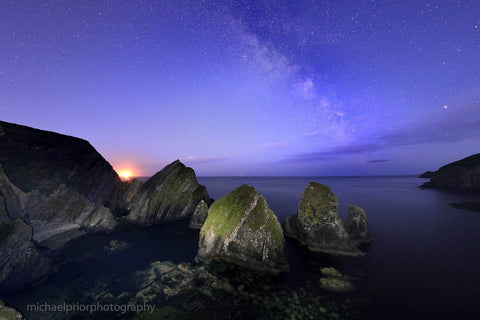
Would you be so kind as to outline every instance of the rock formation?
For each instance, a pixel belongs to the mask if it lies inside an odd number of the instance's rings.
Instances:
[[[207,203],[203,200],[201,200],[196,207],[194,212],[190,220],[189,225],[190,228],[201,229],[204,223],[207,218],[208,212],[208,207]]]
[[[355,205],[349,205],[349,209],[347,219],[345,224],[345,228],[348,234],[349,234],[350,240],[359,244],[369,243],[373,240],[368,229],[368,220],[365,211],[361,208]]]
[[[32,228],[19,218],[14,221],[0,224],[0,291],[10,291],[27,286],[27,285],[44,277],[50,272],[50,260],[44,256],[32,241]]]
[[[47,247],[52,250],[58,248],[71,239],[88,231],[112,231],[117,225],[117,218],[127,215],[132,223],[151,224],[189,218],[202,198],[207,205],[211,203],[205,188],[197,183],[194,171],[177,161],[168,166],[143,184],[138,180],[122,182],[112,167],[86,140],[0,121],[0,227],[4,230],[11,230],[8,226],[15,225],[14,232],[8,234],[2,244],[0,267],[0,291],[4,288],[12,289],[15,284],[20,288],[43,277],[49,265],[48,260],[40,247]],[[15,254],[5,255],[15,249]],[[22,249],[16,250],[18,244]],[[21,245],[17,239],[22,239]]]
[[[423,184],[420,188],[433,188],[442,189],[460,192],[480,192],[480,153],[446,165],[442,167],[437,171],[430,174],[431,180]]]
[[[338,199],[329,187],[315,182],[310,182],[301,196],[296,215],[287,218],[284,225],[285,231],[285,235],[296,239],[302,244],[307,246],[310,250],[320,252],[343,255],[358,256],[363,254],[356,247],[356,242],[351,240],[351,236],[356,237],[368,237],[368,232],[366,216],[362,217],[358,207],[354,206],[348,224],[351,235],[346,231],[343,221],[339,218],[338,205]]]
[[[200,231],[199,248],[196,260],[208,263],[217,260],[229,262],[249,268],[274,274],[288,270],[284,249],[285,242],[282,230],[275,214],[269,208],[265,199],[254,187],[243,185],[222,197],[212,204],[208,212],[208,216]]]
[[[208,195],[206,188],[198,183],[193,169],[185,166],[178,160],[176,160],[142,184],[133,198],[129,206],[130,212],[126,218],[133,223],[149,225],[179,220],[188,219],[192,216],[197,205],[202,199],[207,205],[212,202]]]

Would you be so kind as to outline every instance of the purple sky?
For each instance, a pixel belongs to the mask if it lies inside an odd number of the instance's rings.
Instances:
[[[138,175],[151,175],[177,158],[192,167],[202,176],[229,175],[365,175],[421,173],[480,151],[480,1],[316,1],[104,1],[0,1],[0,120],[58,132],[87,139],[118,170],[128,166]]]

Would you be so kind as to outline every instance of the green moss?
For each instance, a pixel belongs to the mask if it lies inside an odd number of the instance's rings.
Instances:
[[[15,320],[16,318],[16,313],[9,310],[4,310],[0,309],[0,319],[5,320]]]
[[[215,230],[215,234],[220,237],[223,237],[233,231],[237,225],[243,214],[250,204],[252,199],[256,192],[255,188],[244,184],[226,195],[222,197],[212,204],[209,210],[207,219],[204,224],[201,230],[201,235],[206,235],[207,230],[211,229]]]
[[[248,225],[253,231],[258,231],[263,225],[266,233],[271,235],[272,241],[276,248],[283,244],[283,234],[279,223],[273,211],[269,208],[267,203],[263,196],[260,196],[257,202],[257,204],[248,217],[247,220]]]
[[[310,182],[301,196],[301,200],[299,206],[299,212],[303,213],[304,217],[309,218],[321,218],[323,217],[328,218],[328,213],[332,207],[332,204],[338,204],[338,200],[332,191],[329,187],[319,183],[315,182]]]

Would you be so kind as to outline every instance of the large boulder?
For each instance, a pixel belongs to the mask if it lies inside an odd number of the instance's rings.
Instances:
[[[339,218],[338,199],[329,187],[315,182],[310,182],[301,196],[296,215],[287,218],[284,225],[286,237],[287,236],[297,239],[301,244],[305,245],[312,251],[343,255],[350,255],[355,256],[363,254],[351,243],[349,235],[345,229],[343,221]]]
[[[139,224],[149,225],[180,220],[188,219],[192,216],[197,205],[202,199],[208,206],[212,201],[209,197],[205,186],[199,184],[197,180],[193,169],[185,166],[178,159],[163,169],[141,185],[132,200],[129,206],[130,212],[127,217],[129,221]]]
[[[480,192],[480,153],[479,153],[457,161],[453,162],[442,167],[437,172],[431,172],[427,175],[423,174],[421,177],[431,178],[431,180],[423,184],[420,188],[433,188],[449,190],[459,192]]]
[[[207,218],[200,231],[199,248],[196,260],[208,263],[216,260],[224,261],[257,270],[274,274],[289,270],[284,251],[285,242],[282,230],[275,214],[269,208],[265,199],[254,187],[243,185],[222,197],[212,204],[208,212]]]

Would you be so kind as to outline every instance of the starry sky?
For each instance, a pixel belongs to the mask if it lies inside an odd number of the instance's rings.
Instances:
[[[177,158],[194,169],[199,176],[318,176],[418,174],[480,151],[480,1],[361,0],[329,1],[312,0],[286,1],[186,1],[180,0],[148,1],[92,0],[72,1],[2,0],[0,4],[0,120],[85,138],[119,171],[128,167],[137,176],[149,176]]]

